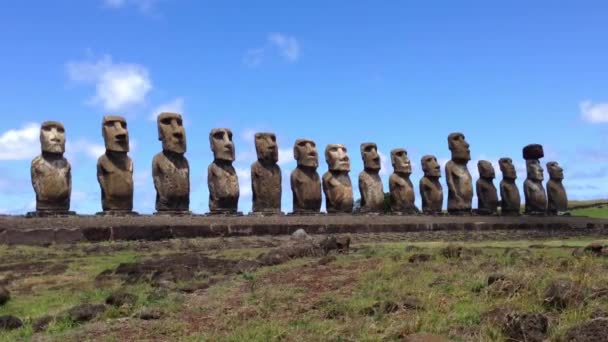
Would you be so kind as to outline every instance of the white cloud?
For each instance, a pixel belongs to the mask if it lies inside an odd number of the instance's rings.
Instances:
[[[585,100],[580,103],[580,109],[582,118],[586,121],[592,123],[604,123],[608,122],[608,103],[598,103],[594,104],[589,100]]]
[[[161,104],[157,108],[153,110],[150,116],[150,120],[156,121],[159,114],[165,112],[179,113],[183,115],[184,107],[184,100],[182,97],[178,97],[173,100],[167,103]]]
[[[385,176],[390,174],[391,172],[391,164],[390,157],[388,157],[384,154],[382,152],[378,151],[378,155],[380,156],[381,166],[379,173],[380,176]]]
[[[89,100],[93,104],[101,104],[104,109],[110,111],[115,111],[122,110],[130,106],[141,104],[145,102],[146,96],[152,88],[152,84],[147,69],[141,65],[129,63],[114,63],[111,56],[106,55],[98,61],[94,62],[71,62],[67,63],[67,69],[69,78],[74,81],[87,84],[94,84],[96,88],[96,94]]]
[[[242,168],[236,167],[235,169],[238,177],[239,185],[240,198],[248,198],[252,195],[251,182],[251,172],[249,168]]]
[[[295,162],[293,153],[293,149],[287,148],[285,149],[279,149],[279,159],[277,164],[280,166],[291,163],[291,162]]]
[[[88,157],[95,160],[105,153],[105,145],[103,144],[94,143],[86,139],[79,139],[73,143],[69,141],[66,144],[66,157],[68,160],[72,159],[76,155],[82,153]]]
[[[286,35],[281,33],[271,33],[268,37],[268,42],[278,48],[281,55],[290,62],[294,62],[298,60],[300,55],[300,47],[299,43],[295,37]]]
[[[40,125],[36,123],[30,123],[25,125],[20,129],[12,129],[5,132],[0,135],[0,160],[24,160],[31,159],[40,153],[40,145],[39,141]]]
[[[244,57],[243,58],[243,63],[248,66],[252,67],[256,67],[262,63],[265,52],[265,48],[253,48],[255,49],[250,49],[246,52]]]
[[[102,5],[107,8],[114,9],[119,9],[131,6],[135,7],[138,10],[145,13],[150,12],[154,7],[158,0],[102,0]]]

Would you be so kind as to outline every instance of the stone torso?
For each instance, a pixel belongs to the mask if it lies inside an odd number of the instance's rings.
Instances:
[[[422,208],[423,212],[428,213],[440,213],[442,208],[443,200],[443,192],[442,187],[438,179],[434,179],[427,177],[423,177],[420,181],[420,190],[422,202]]]
[[[566,212],[568,209],[568,201],[566,192],[562,182],[553,180],[548,180],[547,185],[548,211],[555,214],[559,212]]]
[[[302,212],[318,213],[320,211],[322,199],[320,178],[317,172],[313,170],[306,170],[298,167],[291,174],[291,186],[293,197],[293,211],[297,213]]]
[[[373,173],[364,171],[359,174],[359,188],[361,196],[361,212],[384,212],[384,194],[382,182],[378,173]]]
[[[520,211],[521,201],[519,190],[515,182],[511,180],[507,180],[503,179],[500,184],[501,204],[501,212],[504,214],[519,214]]]
[[[133,165],[132,161],[126,154],[118,158],[110,158],[105,154],[99,157],[97,171],[98,179],[102,192],[102,206],[104,211],[131,211],[133,207]]]
[[[476,190],[478,199],[478,211],[482,214],[493,214],[497,212],[498,202],[497,190],[492,181],[487,179],[481,178],[477,180],[476,186]]]
[[[547,199],[545,191],[542,182],[526,179],[524,183],[525,207],[526,213],[533,214],[542,214],[546,212],[547,208]]]
[[[269,211],[276,212],[280,212],[281,206],[281,171],[279,166],[275,164],[265,165],[257,161],[251,165],[252,188],[253,198],[253,212],[260,212]]]
[[[170,154],[169,156],[162,152],[153,157],[153,174],[154,184],[157,193],[156,202],[156,211],[189,211],[189,198],[190,190],[189,165],[188,160],[181,154]]]
[[[391,202],[391,210],[394,212],[406,212],[415,211],[415,195],[413,185],[409,177],[403,176],[393,172],[389,179],[389,187]]]
[[[50,210],[51,211],[68,211],[70,206],[71,184],[71,167],[68,161],[64,158],[60,158],[52,160],[47,160],[42,156],[38,156],[31,162],[31,178],[32,184],[36,193],[36,209],[40,211]]]
[[[351,180],[347,173],[335,172],[328,171],[323,176],[323,189],[326,199],[326,209],[328,213],[351,213],[353,208],[353,197]]]
[[[473,193],[472,182],[472,178],[467,168],[466,164],[460,164],[450,160],[446,165],[445,170],[448,188],[448,212],[466,212],[471,210]]]
[[[209,202],[209,207],[211,212],[236,212],[238,206],[239,192],[239,186],[236,172],[232,165],[224,165],[213,162],[208,169]]]

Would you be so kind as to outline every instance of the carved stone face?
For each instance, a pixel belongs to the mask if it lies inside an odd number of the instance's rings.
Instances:
[[[104,116],[102,123],[102,134],[104,139],[106,150],[116,152],[129,152],[129,138],[126,120],[122,117],[118,116]]]
[[[424,174],[427,177],[441,177],[441,173],[440,166],[437,161],[436,157],[431,155],[426,155],[421,158],[421,163]]]
[[[350,171],[350,160],[345,146],[341,144],[329,144],[325,150],[325,156],[329,171],[337,171],[346,172]]]
[[[531,180],[537,181],[541,181],[544,179],[543,172],[544,171],[539,161],[534,159],[535,160],[528,160],[526,161],[527,173],[527,178]]]
[[[381,169],[381,164],[380,157],[377,151],[377,145],[374,143],[362,143],[360,147],[362,159],[363,159],[364,167],[367,170],[373,171],[377,171]]]
[[[448,140],[449,148],[451,152],[452,156],[452,160],[457,161],[465,161],[465,162],[470,160],[470,152],[469,145],[465,139],[465,136],[461,133],[453,133],[448,136]]]
[[[511,158],[501,158],[499,161],[499,166],[504,178],[513,180],[517,178],[516,174],[516,170]]]
[[[235,157],[235,152],[234,145],[232,139],[233,135],[230,129],[221,128],[219,129],[213,129],[210,133],[209,137],[210,141],[211,149],[213,152],[215,160],[234,161]]]
[[[257,160],[275,163],[278,161],[278,150],[276,141],[276,137],[274,133],[255,133],[255,144],[257,156]]]
[[[488,161],[484,160],[480,160],[478,163],[478,169],[480,178],[487,179],[494,179],[495,177],[495,171],[493,165]]]
[[[318,154],[315,142],[311,140],[307,139],[299,139],[295,142],[293,151],[294,153],[294,158],[297,162],[298,167],[299,166],[317,168],[318,166]]]
[[[65,131],[64,127],[61,123],[53,121],[48,121],[41,124],[40,136],[41,148],[43,152],[57,154],[63,154],[65,151]]]
[[[412,171],[411,163],[408,157],[406,149],[395,149],[391,151],[391,159],[392,165],[394,169],[394,172],[402,173],[410,175]]]
[[[176,113],[162,113],[157,117],[157,122],[159,138],[162,142],[163,146],[163,150],[169,151],[181,154],[185,153],[187,148],[185,132],[181,115]]]
[[[561,168],[557,162],[553,161],[546,164],[550,179],[555,180],[563,180],[564,177],[563,172],[563,168]]]

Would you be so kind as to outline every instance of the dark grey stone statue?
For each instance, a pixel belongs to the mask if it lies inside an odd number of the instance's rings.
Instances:
[[[551,161],[546,164],[550,178],[546,186],[548,202],[548,213],[554,215],[569,215],[568,208],[568,200],[565,188],[562,182],[564,178],[562,167],[555,161]]]
[[[331,144],[326,147],[325,154],[326,161],[328,165],[328,171],[323,175],[322,182],[326,200],[326,209],[328,213],[352,213],[353,209],[353,197],[351,180],[349,175],[350,167],[350,161],[346,147],[340,144]]]
[[[472,178],[468,169],[467,164],[470,159],[470,154],[469,145],[466,141],[463,133],[451,133],[448,137],[448,143],[451,154],[451,160],[445,165],[446,180],[448,187],[448,213],[459,215],[466,214],[470,214],[472,209],[472,203],[473,191]]]
[[[374,143],[362,143],[360,149],[364,165],[364,169],[359,175],[359,187],[361,198],[361,213],[384,213],[384,196],[383,185],[379,173],[381,166],[380,156],[377,151],[377,145]]]
[[[547,210],[547,199],[545,190],[542,182],[544,178],[543,174],[543,170],[539,160],[544,156],[543,146],[536,144],[531,144],[523,148],[523,156],[526,161],[527,174],[527,178],[524,183],[525,207],[525,213],[529,215],[545,215]]]
[[[499,166],[503,176],[503,178],[500,183],[501,207],[501,215],[515,216],[519,215],[521,210],[521,200],[519,190],[515,182],[517,177],[516,170],[511,158],[501,158],[499,161]]]
[[[255,133],[255,144],[257,156],[257,161],[252,164],[251,171],[253,202],[253,206],[252,210],[254,214],[269,215],[281,213],[281,194],[282,190],[281,179],[281,168],[277,165],[278,159],[278,149],[276,141],[276,135],[273,133]]]
[[[208,170],[209,205],[210,215],[238,214],[239,185],[237,174],[232,164],[235,157],[235,150],[232,138],[232,133],[230,129],[220,128],[211,130],[209,135],[210,145],[213,152],[214,158],[213,162],[209,165]]]
[[[391,151],[391,160],[394,171],[389,178],[390,204],[392,213],[397,214],[414,214],[419,212],[415,205],[415,194],[413,185],[410,179],[412,171],[411,163],[405,149],[399,148]]]
[[[443,198],[443,192],[441,183],[439,181],[441,174],[440,167],[435,156],[430,155],[426,155],[421,158],[421,163],[424,174],[420,181],[420,185],[419,185],[422,202],[422,211],[426,214],[440,214],[442,210]]]
[[[497,213],[498,201],[497,189],[494,185],[493,181],[495,177],[495,172],[493,166],[489,161],[483,160],[478,162],[479,178],[476,183],[476,191],[478,199],[478,206],[477,213],[481,215],[493,215]]]
[[[320,211],[322,200],[321,183],[319,175],[316,170],[318,166],[318,154],[315,142],[309,139],[297,139],[294,145],[294,157],[297,162],[297,168],[291,173],[290,180],[291,188],[293,196],[293,214],[302,215],[318,214]]]

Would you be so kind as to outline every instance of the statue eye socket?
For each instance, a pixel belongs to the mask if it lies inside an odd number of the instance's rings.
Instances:
[[[62,133],[66,132],[65,131],[64,128],[58,127],[57,130],[57,132]]]
[[[128,128],[127,127],[127,123],[123,121],[121,123],[121,127],[124,129]]]
[[[276,136],[271,136],[271,138],[272,142],[276,142]]]
[[[176,119],[177,124],[180,126],[184,125],[183,124],[183,120],[181,119]]]
[[[169,118],[165,118],[161,120],[161,123],[165,125],[170,125],[171,123],[171,119]]]
[[[220,140],[223,139],[224,133],[222,132],[217,132],[213,134],[213,138],[216,139]]]

